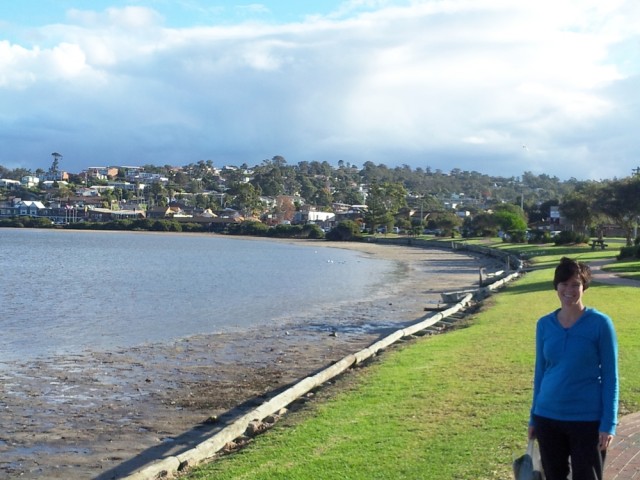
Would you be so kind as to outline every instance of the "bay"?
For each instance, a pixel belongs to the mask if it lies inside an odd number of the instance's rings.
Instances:
[[[368,258],[355,251],[295,244],[291,242],[232,238],[210,235],[20,229],[0,229],[0,268],[2,283],[0,290],[0,363],[88,351],[104,351],[154,342],[168,342],[193,335],[225,332],[314,317],[343,303],[382,295],[401,271],[394,262]]]

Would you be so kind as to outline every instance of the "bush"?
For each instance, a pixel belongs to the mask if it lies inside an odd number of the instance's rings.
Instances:
[[[533,244],[537,244],[552,243],[553,239],[548,231],[536,230],[532,230],[529,234],[529,238],[528,243]]]
[[[151,231],[172,232],[181,232],[182,230],[180,223],[172,220],[156,220],[151,227]]]
[[[509,241],[512,243],[526,243],[526,231],[524,230],[511,230],[503,238],[504,241]]]
[[[308,224],[303,226],[302,234],[303,238],[316,239],[320,239],[324,238],[325,234],[321,227],[316,224]]]
[[[144,218],[144,219],[140,218],[142,219],[137,219],[132,221],[131,228],[133,230],[139,230],[146,231],[151,230],[152,227],[154,222],[152,220]]]
[[[206,227],[204,225],[197,223],[187,222],[189,223],[181,223],[182,229],[183,232],[196,233],[202,232],[206,231]]]
[[[621,247],[619,255],[618,253],[617,259],[620,260],[625,259],[640,258],[640,244],[635,244],[637,245],[626,247]]]
[[[53,222],[49,219],[44,217],[37,217],[37,218],[25,216],[15,217],[0,220],[0,227],[25,228],[49,228],[53,226]]]
[[[0,227],[21,228],[25,226],[19,219],[15,218],[9,218],[11,219],[6,219],[0,220]]]
[[[281,238],[299,238],[302,233],[303,227],[299,225],[293,225],[281,224],[275,226],[268,230],[268,236],[272,237]]]
[[[556,246],[561,245],[576,244],[585,243],[589,243],[589,237],[583,233],[568,231],[563,231],[554,236],[554,243]]]
[[[360,225],[354,221],[348,220],[344,220],[346,221],[339,222],[338,225],[328,232],[325,239],[332,241],[345,241],[362,240],[362,235],[360,229]]]
[[[267,235],[269,228],[268,226],[261,222],[253,220],[242,221],[240,224],[230,224],[228,228],[229,233],[235,235],[265,236]]]

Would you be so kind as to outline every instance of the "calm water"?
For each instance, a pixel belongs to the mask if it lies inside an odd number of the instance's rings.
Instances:
[[[398,272],[393,262],[368,259],[357,252],[332,248],[318,248],[266,241],[222,238],[214,236],[112,232],[82,232],[26,229],[0,229],[0,268],[2,283],[0,294],[0,362],[93,350],[105,350],[154,342],[165,342],[189,336],[271,324],[310,316],[327,306],[382,294],[384,287],[380,280]]]

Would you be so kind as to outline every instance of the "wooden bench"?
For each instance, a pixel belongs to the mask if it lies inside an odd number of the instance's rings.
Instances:
[[[593,241],[592,239],[591,246],[592,250],[595,250],[597,246],[598,247],[603,250],[608,247],[608,244],[604,243],[604,240],[598,239],[594,239]]]

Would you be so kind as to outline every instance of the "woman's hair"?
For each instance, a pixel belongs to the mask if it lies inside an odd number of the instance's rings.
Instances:
[[[553,281],[554,289],[556,289],[559,283],[568,281],[568,280],[577,275],[581,281],[584,291],[588,288],[592,277],[590,267],[586,264],[566,257],[562,257],[558,266],[556,267]]]

